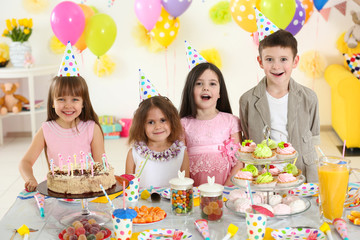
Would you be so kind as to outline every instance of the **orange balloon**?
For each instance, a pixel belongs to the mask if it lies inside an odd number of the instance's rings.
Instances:
[[[310,17],[313,13],[314,11],[314,7],[313,0],[300,0],[303,6],[304,6],[305,12],[305,23],[307,22]]]
[[[85,27],[89,18],[95,14],[94,10],[90,7],[86,5],[82,4],[78,4],[81,8],[85,16]],[[87,46],[85,40],[85,31],[84,31],[78,41],[76,42],[75,46],[81,53],[85,48],[86,50]]]

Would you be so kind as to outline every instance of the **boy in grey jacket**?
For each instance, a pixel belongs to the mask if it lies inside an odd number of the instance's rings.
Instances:
[[[317,154],[314,146],[320,144],[320,127],[318,101],[316,94],[314,91],[294,81],[291,77],[292,70],[297,67],[299,60],[297,53],[297,42],[291,33],[281,29],[262,40],[259,45],[259,55],[257,59],[261,68],[264,69],[265,77],[253,88],[242,95],[240,99],[240,117],[243,131],[246,139],[250,139],[258,143],[264,140],[263,129],[265,125],[269,126],[271,130],[270,138],[278,143],[282,141],[291,143],[298,152],[299,156],[296,162],[296,166],[301,169],[306,178],[306,182],[318,182],[317,165],[316,167]]]

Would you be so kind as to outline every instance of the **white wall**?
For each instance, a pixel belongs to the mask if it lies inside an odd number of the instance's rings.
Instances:
[[[92,102],[96,112],[100,115],[114,115],[118,117],[131,117],[139,103],[138,88],[138,69],[142,68],[147,77],[153,82],[162,95],[167,95],[178,108],[180,104],[181,94],[185,79],[188,72],[184,48],[184,40],[188,40],[195,49],[202,50],[215,47],[220,52],[223,64],[222,69],[226,82],[234,115],[238,115],[238,98],[247,90],[254,86],[263,76],[263,72],[256,62],[257,48],[253,43],[249,33],[242,29],[233,21],[225,25],[214,25],[208,15],[209,9],[218,1],[212,0],[194,0],[190,7],[180,18],[180,29],[176,38],[166,52],[154,53],[149,52],[146,48],[137,46],[131,34],[132,29],[138,23],[134,11],[134,1],[126,0],[117,0],[112,7],[108,7],[108,0],[86,0],[86,4],[95,6],[101,12],[110,15],[115,21],[117,25],[117,36],[114,44],[107,54],[111,56],[117,65],[115,72],[111,76],[100,78],[94,75],[92,68],[96,58],[88,49],[84,50],[82,58],[78,56],[81,73],[88,82]],[[299,44],[299,55],[310,50],[317,50],[327,58],[328,64],[343,63],[343,57],[335,47],[335,43],[340,34],[353,25],[350,14],[351,9],[360,10],[359,6],[352,1],[348,1],[347,13],[345,17],[333,7],[327,23],[316,10],[309,20],[296,36]],[[12,1],[0,0],[0,32],[5,28],[5,18],[33,18],[34,26],[33,34],[30,39],[33,53],[37,65],[52,64],[60,64],[62,56],[53,54],[49,47],[49,40],[53,34],[50,25],[50,14],[52,10],[60,1],[52,0],[48,9],[40,14],[34,15],[25,11],[20,0]],[[293,71],[293,77],[300,83],[314,89],[318,96],[320,105],[320,117],[321,125],[331,125],[330,88],[324,79],[308,79],[304,73],[297,69]],[[29,118],[21,117],[4,119],[4,131],[25,131],[31,129],[28,125]],[[43,96],[47,95],[48,80],[43,84],[37,84],[37,93]],[[24,86],[19,92],[28,96]],[[45,119],[46,115],[41,115],[38,124]],[[7,38],[2,37],[1,41],[9,42]]]

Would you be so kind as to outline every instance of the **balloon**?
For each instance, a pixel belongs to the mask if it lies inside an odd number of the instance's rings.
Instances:
[[[303,26],[305,22],[305,10],[300,0],[295,0],[296,2],[296,9],[295,14],[292,20],[285,30],[286,30],[295,35],[298,33]]]
[[[285,29],[290,23],[294,16],[296,8],[295,0],[261,0],[259,4],[259,10],[271,21],[278,27],[282,29]]]
[[[80,6],[75,3],[68,1],[64,1],[55,6],[51,14],[50,20],[52,29],[57,38],[66,46],[69,40],[72,46],[75,44],[83,32],[85,25],[85,17],[83,12]]]
[[[86,24],[92,15],[93,16],[95,14],[93,9],[92,8],[88,6],[83,4],[79,4],[84,14],[85,18],[85,27],[86,25]],[[75,46],[81,53],[85,48],[86,50],[87,46],[85,40],[85,31],[84,31],[77,42],[76,42]]]
[[[305,24],[313,13],[314,7],[313,0],[300,0],[302,4],[304,7],[306,13],[305,22]]]
[[[95,55],[99,57],[103,55],[110,49],[114,42],[116,37],[117,31],[116,25],[113,19],[108,15],[103,13],[99,13],[92,16],[88,21],[85,28],[85,39],[87,46]]]
[[[163,46],[166,47],[170,45],[176,37],[180,26],[180,23],[179,18],[175,18],[170,15],[164,8],[162,8],[161,15],[161,16],[153,29],[152,28],[151,34],[155,39],[155,40]]]
[[[230,8],[231,14],[235,22],[242,28],[246,31],[251,32],[257,32],[256,17],[254,8],[256,5],[257,0],[231,0],[230,3]]]
[[[135,13],[140,22],[142,23],[145,28],[149,31],[154,28],[155,25],[161,13],[161,0],[135,0]]]
[[[314,5],[317,10],[320,11],[328,1],[329,0],[314,0]]]
[[[192,2],[192,0],[161,0],[162,4],[162,5],[168,13],[172,16],[176,18],[177,17],[184,13],[188,8]]]

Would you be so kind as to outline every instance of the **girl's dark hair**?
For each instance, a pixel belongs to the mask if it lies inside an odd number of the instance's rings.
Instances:
[[[145,125],[147,118],[148,113],[151,109],[156,108],[160,109],[164,115],[167,121],[169,121],[170,125],[171,132],[167,140],[172,143],[176,140],[180,140],[181,135],[183,130],[177,110],[172,103],[167,97],[160,96],[156,96],[147,99],[141,102],[137,110],[135,111],[131,127],[130,126],[129,138],[128,142],[130,144],[134,142],[143,142],[148,143],[148,138],[145,132]]]
[[[280,47],[285,48],[289,47],[294,55],[294,59],[297,55],[297,41],[295,37],[289,32],[285,30],[281,29],[279,29],[279,30],[272,34],[268,36],[259,43],[259,56],[262,57],[262,50],[268,47],[275,47],[279,46]]]
[[[93,120],[97,125],[101,128],[98,117],[93,108],[90,100],[88,88],[85,80],[80,76],[70,76],[72,77],[62,76],[63,77],[56,76],[53,80],[49,89],[47,105],[47,121],[57,120],[59,117],[56,113],[53,107],[54,103],[54,99],[60,96],[77,96],[82,97],[83,101],[83,107],[81,113],[78,118],[83,121]]]
[[[199,64],[192,69],[187,76],[186,82],[183,91],[182,96],[182,100],[180,110],[180,118],[191,116],[196,119],[197,109],[193,93],[194,93],[194,89],[195,83],[205,70],[209,69],[213,71],[218,77],[219,82],[220,86],[220,98],[217,100],[216,109],[220,111],[232,114],[232,112],[225,83],[224,78],[221,72],[218,67],[211,63],[206,62]]]

